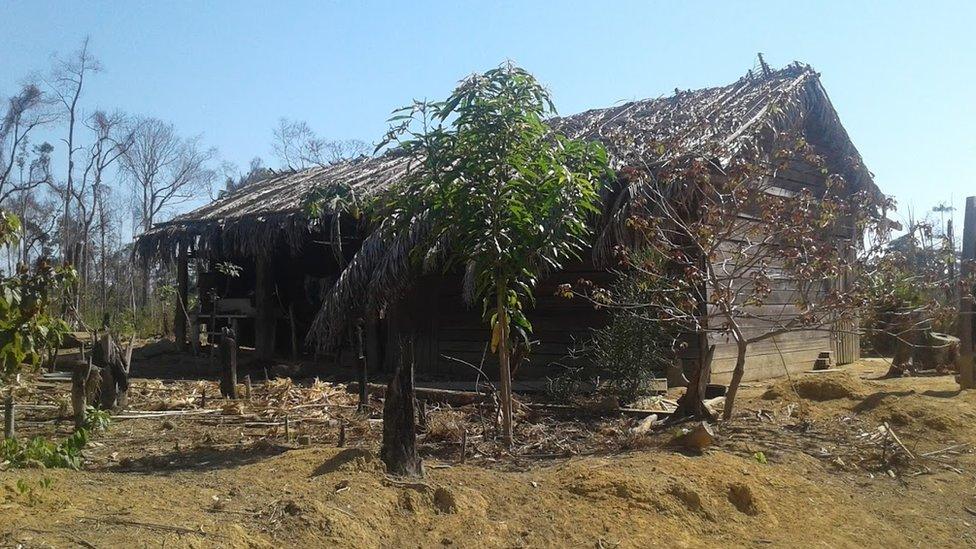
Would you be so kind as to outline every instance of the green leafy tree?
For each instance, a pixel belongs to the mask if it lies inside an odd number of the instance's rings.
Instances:
[[[512,440],[512,411],[510,361],[512,333],[527,337],[532,328],[524,310],[533,303],[533,288],[542,273],[560,268],[565,261],[576,258],[587,242],[589,217],[598,213],[598,185],[608,171],[606,152],[600,144],[569,139],[553,131],[546,120],[556,113],[547,91],[526,71],[510,63],[463,80],[446,102],[416,102],[395,112],[390,121],[394,124],[382,146],[393,142],[412,161],[407,177],[375,205],[378,222],[377,235],[393,239],[411,234],[410,253],[413,262],[446,269],[465,268],[465,296],[471,303],[480,300],[492,333],[492,347],[499,355],[503,435],[507,445]]]
[[[73,268],[57,268],[41,258],[32,270],[22,263],[13,275],[0,277],[0,379],[6,378],[18,372],[23,364],[38,366],[45,353],[58,345],[69,328],[66,322],[56,314],[55,305],[59,297],[75,278]],[[16,242],[20,226],[20,220],[11,213],[0,210],[0,245]]]

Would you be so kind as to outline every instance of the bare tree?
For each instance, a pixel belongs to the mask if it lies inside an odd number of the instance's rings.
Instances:
[[[80,149],[75,144],[75,130],[79,115],[79,102],[84,86],[86,77],[91,73],[101,71],[101,64],[89,51],[90,38],[86,37],[77,51],[67,58],[56,58],[52,75],[48,83],[54,96],[63,108],[63,113],[67,120],[66,136],[62,139],[67,148],[67,174],[63,198],[62,236],[64,258],[70,257],[72,244],[70,208],[74,191],[75,153]]]
[[[86,158],[81,178],[71,191],[71,196],[78,206],[80,233],[78,240],[80,246],[77,261],[81,275],[80,281],[83,288],[88,284],[91,249],[91,228],[99,207],[98,203],[105,195],[105,178],[110,168],[115,165],[132,145],[134,138],[134,129],[127,121],[126,116],[119,112],[108,114],[102,111],[96,111],[86,121],[86,125],[92,132],[94,140],[86,151]]]
[[[229,163],[222,164],[222,171],[225,179],[224,184],[224,188],[219,193],[218,198],[224,195],[275,175],[275,173],[272,169],[265,167],[261,158],[255,157],[250,161],[248,170],[245,174],[240,172],[236,165]]]
[[[324,166],[370,154],[370,146],[361,140],[332,140],[320,138],[305,121],[292,121],[282,117],[273,131],[272,150],[284,169],[300,170],[315,166]]]
[[[0,111],[0,181],[0,205],[13,194],[27,191],[50,181],[50,154],[54,148],[46,143],[30,148],[35,160],[29,160],[30,135],[38,128],[53,121],[57,116],[49,110],[43,93],[35,84],[25,84],[18,93],[7,100],[4,110]]]
[[[140,119],[134,126],[132,141],[122,157],[122,166],[132,186],[136,205],[136,222],[142,231],[148,231],[163,213],[173,206],[186,202],[203,190],[208,190],[216,176],[216,172],[211,166],[216,157],[216,149],[202,149],[199,137],[181,138],[176,132],[173,126],[157,119]],[[148,266],[144,266],[145,283],[142,289],[142,302],[146,303],[148,296]]]

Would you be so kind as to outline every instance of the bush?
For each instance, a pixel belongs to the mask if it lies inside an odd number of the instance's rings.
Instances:
[[[91,433],[105,431],[110,423],[110,416],[108,412],[89,407],[86,412],[85,428],[76,430],[72,435],[59,443],[55,443],[40,437],[35,437],[24,443],[16,439],[6,439],[0,442],[0,463],[6,462],[14,468],[34,467],[40,465],[46,468],[61,468],[80,469],[82,462],[82,451],[87,444]]]
[[[12,467],[19,468],[36,466],[40,464],[47,468],[62,468],[79,469],[81,465],[81,451],[88,442],[89,432],[85,429],[80,429],[59,444],[36,436],[24,444],[16,439],[5,439],[0,446],[0,460],[8,462]]]
[[[675,339],[672,327],[631,312],[614,310],[608,325],[594,332],[591,342],[594,361],[604,375],[608,392],[614,394],[622,404],[628,404],[648,395],[648,379],[664,376],[667,369],[674,361],[673,343]]]
[[[623,404],[631,403],[644,396],[648,396],[647,383],[649,379],[666,376],[666,372],[676,359],[674,349],[681,330],[680,322],[660,320],[653,305],[660,291],[654,278],[643,274],[640,270],[620,272],[617,279],[606,291],[610,318],[606,326],[594,331],[590,344],[590,350],[594,363],[605,380],[605,388]],[[649,254],[645,261],[663,261]]]

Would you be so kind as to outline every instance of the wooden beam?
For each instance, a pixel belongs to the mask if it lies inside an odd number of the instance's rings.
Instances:
[[[973,352],[973,319],[974,305],[972,288],[968,285],[960,294],[958,324],[957,328],[960,341],[959,369],[960,375],[959,381],[961,389],[970,389],[976,387],[976,380],[974,375]],[[976,259],[976,196],[967,197],[964,221],[963,241],[960,272],[962,280],[966,280],[973,272],[972,262]]]
[[[174,334],[177,347],[179,351],[184,352],[187,350],[187,322],[188,292],[189,288],[188,269],[187,247],[185,243],[181,243],[178,248],[176,277],[178,293],[174,315]]]

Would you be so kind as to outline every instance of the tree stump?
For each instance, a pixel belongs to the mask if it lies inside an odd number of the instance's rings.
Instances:
[[[237,353],[238,349],[234,332],[230,329],[224,327],[219,345],[222,371],[220,386],[222,396],[226,398],[235,399],[239,398],[237,383]]]
[[[676,419],[691,417],[704,420],[713,421],[714,417],[711,412],[704,404],[704,399],[707,393],[711,372],[711,364],[715,349],[715,345],[710,345],[707,350],[700,366],[694,373],[685,393],[678,401],[678,407],[672,417]]]
[[[402,344],[400,355],[395,373],[387,389],[383,412],[383,436],[380,456],[390,475],[419,477],[423,476],[422,463],[417,453],[416,442],[414,367],[412,356],[408,358]]]
[[[119,346],[107,331],[99,340],[99,344],[92,351],[93,372],[99,374],[100,382],[97,390],[88,389],[88,403],[99,407],[105,410],[117,410],[125,407],[127,400],[128,378],[130,367]]]
[[[74,425],[75,429],[81,429],[85,427],[86,411],[89,403],[93,406],[101,406],[102,374],[101,368],[95,366],[89,361],[76,361],[72,369],[72,378],[71,399]]]

